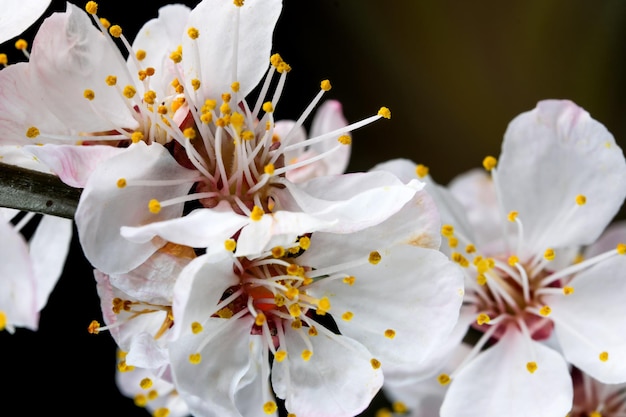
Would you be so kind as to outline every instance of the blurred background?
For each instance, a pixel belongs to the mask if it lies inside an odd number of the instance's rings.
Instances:
[[[509,121],[519,113],[532,109],[539,100],[553,98],[573,100],[609,129],[623,149],[626,143],[625,31],[626,1],[543,0],[458,2],[452,1],[284,0],[284,11],[276,29],[274,49],[293,67],[276,114],[278,119],[296,119],[318,91],[321,79],[329,79],[334,87],[325,97],[342,101],[347,120],[357,121],[376,113],[380,106],[390,107],[393,117],[353,132],[353,151],[349,171],[362,171],[388,159],[402,157],[428,165],[435,180],[443,184],[464,171],[479,165],[486,154],[498,155],[503,134]],[[91,335],[85,330],[92,319],[101,319],[91,268],[74,241],[70,262],[42,314],[39,333],[19,329],[15,335],[0,333],[0,353],[5,363],[3,397],[19,407],[15,415],[31,415],[41,400],[46,409],[68,415],[81,414],[128,416],[148,416],[117,392],[113,378],[115,370],[114,343],[108,334]],[[113,0],[101,0],[98,14],[121,26],[130,40],[146,20],[154,17],[165,1],[133,2]],[[7,53],[11,62],[25,60],[13,47],[14,40],[0,45],[0,52]],[[65,9],[65,2],[54,0],[44,16]],[[22,36],[31,43],[39,21]],[[185,1],[191,8],[198,2]],[[82,7],[85,1],[72,2]]]

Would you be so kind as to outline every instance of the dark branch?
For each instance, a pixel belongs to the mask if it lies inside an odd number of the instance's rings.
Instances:
[[[82,189],[73,188],[65,184],[56,176],[26,169],[6,164],[0,162],[0,207],[5,207],[68,218],[73,218]]]

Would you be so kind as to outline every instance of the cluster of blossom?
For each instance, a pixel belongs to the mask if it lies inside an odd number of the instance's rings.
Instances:
[[[3,208],[0,236],[9,243],[0,250],[0,328],[13,332],[17,326],[37,330],[39,314],[60,275],[75,222],[82,250],[93,267],[103,318],[87,326],[92,334],[108,331],[118,345],[117,384],[121,391],[157,416],[244,416],[353,417],[366,410],[381,387],[395,406],[379,415],[443,416],[626,416],[626,279],[626,225],[616,224],[605,231],[626,198],[626,163],[621,149],[606,128],[569,100],[547,100],[510,122],[499,158],[485,157],[483,169],[465,173],[443,188],[431,179],[428,168],[403,158],[382,163],[365,172],[346,173],[354,130],[392,115],[387,107],[360,121],[348,124],[337,101],[321,99],[332,86],[327,79],[298,120],[274,120],[290,66],[271,48],[274,29],[282,8],[281,0],[203,0],[192,9],[179,4],[164,6],[129,43],[119,27],[98,16],[98,4],[89,0],[83,9],[72,5],[44,20],[28,53],[24,40],[19,42],[29,61],[8,65],[0,71],[1,161],[53,174],[69,186],[82,190],[73,220],[44,215],[28,242],[19,231],[36,215]],[[18,34],[44,11],[16,6],[15,24],[0,32],[3,41]],[[308,135],[302,126],[313,115]]]

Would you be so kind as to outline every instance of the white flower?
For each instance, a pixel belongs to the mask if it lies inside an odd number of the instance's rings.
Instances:
[[[2,13],[0,16],[0,44],[14,37],[19,35],[34,23],[45,11],[52,0],[32,0],[26,4],[19,0],[4,0],[2,3]]]
[[[595,241],[620,208],[626,194],[626,166],[622,152],[609,132],[585,111],[569,101],[541,101],[536,108],[515,118],[507,128],[499,161],[489,156],[483,165],[491,172],[491,180],[485,174],[473,172],[452,182],[448,191],[432,183],[427,188],[435,197],[442,212],[442,233],[448,240],[443,249],[466,271],[466,305],[474,308],[476,320],[473,326],[484,333],[467,359],[454,373],[439,375],[442,383],[451,382],[441,410],[442,416],[565,415],[571,407],[572,393],[568,361],[604,383],[626,382],[626,333],[618,329],[626,329],[626,283],[624,279],[626,245],[621,243],[606,251],[583,261],[574,257],[578,249]],[[394,170],[402,177],[415,172],[415,164],[404,160],[384,164],[376,168]],[[554,330],[562,355],[537,341],[548,337]],[[419,165],[418,176],[427,177],[427,170]],[[490,341],[496,343],[481,353],[480,348]]]

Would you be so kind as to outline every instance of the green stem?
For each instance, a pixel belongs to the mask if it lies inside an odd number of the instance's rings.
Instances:
[[[0,207],[5,207],[73,219],[82,189],[71,187],[65,184],[56,176],[2,163],[0,163]]]

